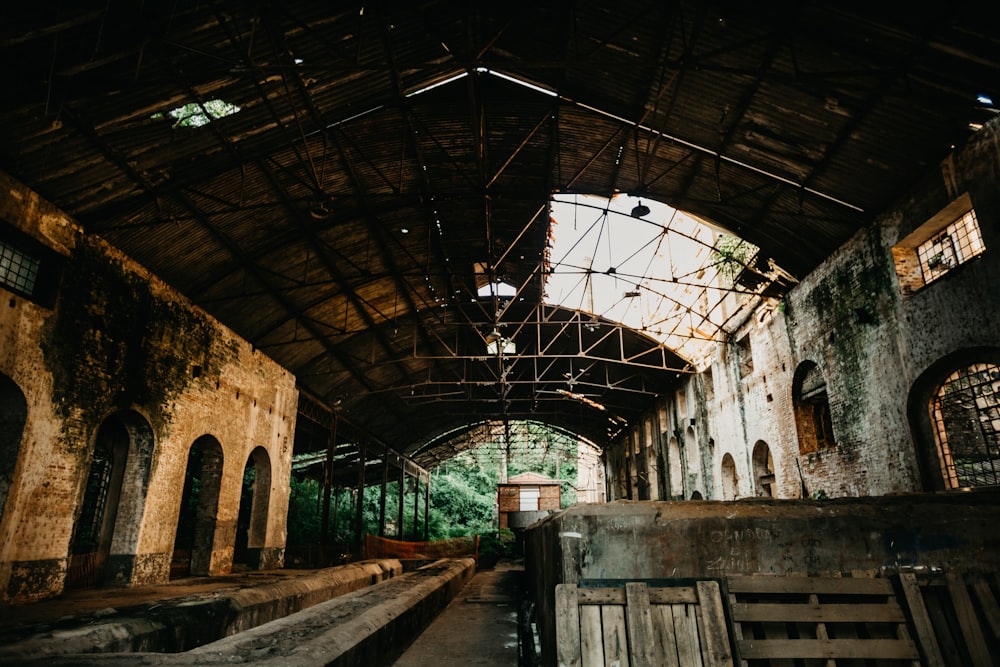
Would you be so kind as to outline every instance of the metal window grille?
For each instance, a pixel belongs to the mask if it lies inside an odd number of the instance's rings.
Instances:
[[[975,212],[971,209],[950,224],[940,233],[927,240],[917,248],[924,284],[929,283],[945,274],[957,266],[983,253],[985,249]]]
[[[1000,366],[986,363],[978,363],[957,370],[943,383],[932,401],[931,414],[943,473],[947,488],[985,487],[1000,484]]]
[[[21,293],[28,295],[33,293],[38,275],[39,261],[33,257],[0,240],[0,283]]]

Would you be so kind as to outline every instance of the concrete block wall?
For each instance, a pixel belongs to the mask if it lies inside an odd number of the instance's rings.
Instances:
[[[993,527],[1000,519],[1000,496],[995,492],[901,495],[874,498],[811,500],[748,499],[724,503],[715,501],[615,502],[603,505],[577,505],[550,516],[530,526],[525,533],[526,573],[542,647],[543,665],[555,664],[555,588],[557,584],[599,580],[722,578],[735,575],[826,576],[891,576],[903,572],[935,572],[996,575],[1000,568],[1000,535]]]
[[[129,443],[110,552],[108,583],[129,586],[165,581],[169,575],[189,449],[198,438],[211,437],[222,449],[222,466],[218,508],[210,557],[212,574],[229,571],[232,562],[244,468],[251,456],[269,471],[266,496],[251,542],[262,566],[280,567],[283,558],[292,448],[298,397],[294,377],[158,279],[96,237],[86,236],[70,218],[6,175],[0,173],[0,220],[50,253],[54,260],[41,269],[61,272],[50,303],[38,303],[0,286],[0,378],[4,384],[3,402],[21,403],[23,418],[3,423],[21,426],[20,436],[4,437],[0,457],[14,462],[2,472],[6,491],[0,519],[0,600],[18,602],[53,596],[62,592],[70,560],[70,542],[81,505],[98,430],[113,416],[128,435]]]
[[[686,379],[678,391],[665,392],[648,414],[605,453],[611,497],[637,499],[690,498],[695,490],[704,498],[723,498],[722,465],[727,453],[735,465],[737,497],[760,495],[753,455],[758,443],[765,443],[774,463],[772,495],[786,498],[806,496],[833,497],[875,495],[942,488],[927,424],[920,424],[920,392],[963,358],[1000,358],[1000,210],[1000,123],[999,119],[987,125],[965,146],[931,169],[909,193],[873,217],[873,221],[800,282],[779,302],[766,300],[717,347],[711,368]],[[914,293],[897,275],[892,249],[945,207],[967,194],[977,215],[987,252]],[[825,380],[836,447],[811,451],[801,448],[793,403],[795,372],[807,363],[815,364]],[[653,446],[664,455],[647,459],[651,474],[675,478],[674,483],[629,495],[610,482],[625,475],[624,467],[642,459],[625,460],[624,452],[649,419],[656,425]],[[748,340],[754,370],[741,378],[740,365],[744,342]],[[681,456],[667,457],[671,437],[678,441]]]

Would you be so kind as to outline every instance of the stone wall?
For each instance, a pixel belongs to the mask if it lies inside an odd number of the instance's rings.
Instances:
[[[169,576],[189,450],[196,440],[208,438],[221,448],[221,477],[208,560],[212,574],[230,571],[237,537],[237,521],[245,465],[252,459],[263,482],[253,491],[260,501],[248,545],[262,565],[280,566],[284,549],[292,447],[297,407],[295,377],[98,237],[84,235],[71,219],[7,176],[0,174],[0,219],[5,235],[25,237],[42,256],[40,273],[53,277],[51,294],[32,299],[0,286],[0,399],[8,434],[0,443],[0,458],[10,463],[0,471],[6,496],[0,520],[0,599],[24,602],[61,593],[70,563],[70,544],[82,503],[96,440],[103,425],[128,440],[104,583],[135,585],[165,581]]]
[[[687,379],[678,392],[665,396],[605,453],[609,476],[609,498],[649,499],[746,497],[754,495],[840,497],[942,489],[943,483],[926,417],[926,390],[965,360],[1000,359],[1000,192],[997,166],[1000,162],[1000,121],[983,128],[966,147],[954,153],[844,245],[779,301],[766,301],[717,346],[712,367]],[[893,251],[950,204],[967,196],[975,209],[987,252],[916,291],[898,276]],[[825,381],[834,446],[812,447],[802,439],[794,407],[796,377],[812,364]],[[760,479],[765,475],[769,453],[774,480],[765,490]],[[741,371],[752,358],[752,372]]]

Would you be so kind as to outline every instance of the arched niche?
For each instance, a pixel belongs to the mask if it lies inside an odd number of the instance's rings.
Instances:
[[[249,456],[244,468],[240,507],[238,516],[236,542],[234,552],[234,567],[241,566],[253,569],[259,569],[261,552],[264,547],[266,538],[271,486],[271,464],[269,455],[264,447],[256,447]]]
[[[754,446],[752,454],[752,464],[756,495],[763,497],[776,497],[775,482],[776,478],[773,458],[768,444],[760,439]]]
[[[836,447],[826,381],[819,367],[812,361],[801,362],[794,375],[792,392],[795,420],[800,454],[806,454]]]
[[[731,454],[727,453],[723,455],[720,468],[721,491],[723,500],[735,500],[738,496],[738,479],[735,461]]]
[[[191,575],[210,575],[211,571],[217,523],[224,456],[220,443],[212,435],[203,435],[192,443],[187,456],[181,502],[174,544],[171,579]]]
[[[24,394],[13,380],[4,374],[0,374],[0,519],[2,519],[10,489],[13,484],[15,471],[27,418],[27,404]]]

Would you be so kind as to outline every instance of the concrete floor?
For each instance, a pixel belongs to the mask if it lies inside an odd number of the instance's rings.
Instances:
[[[408,648],[392,667],[517,667],[519,660],[518,591],[524,575],[523,564],[502,562],[492,569],[479,571],[450,604]]]

